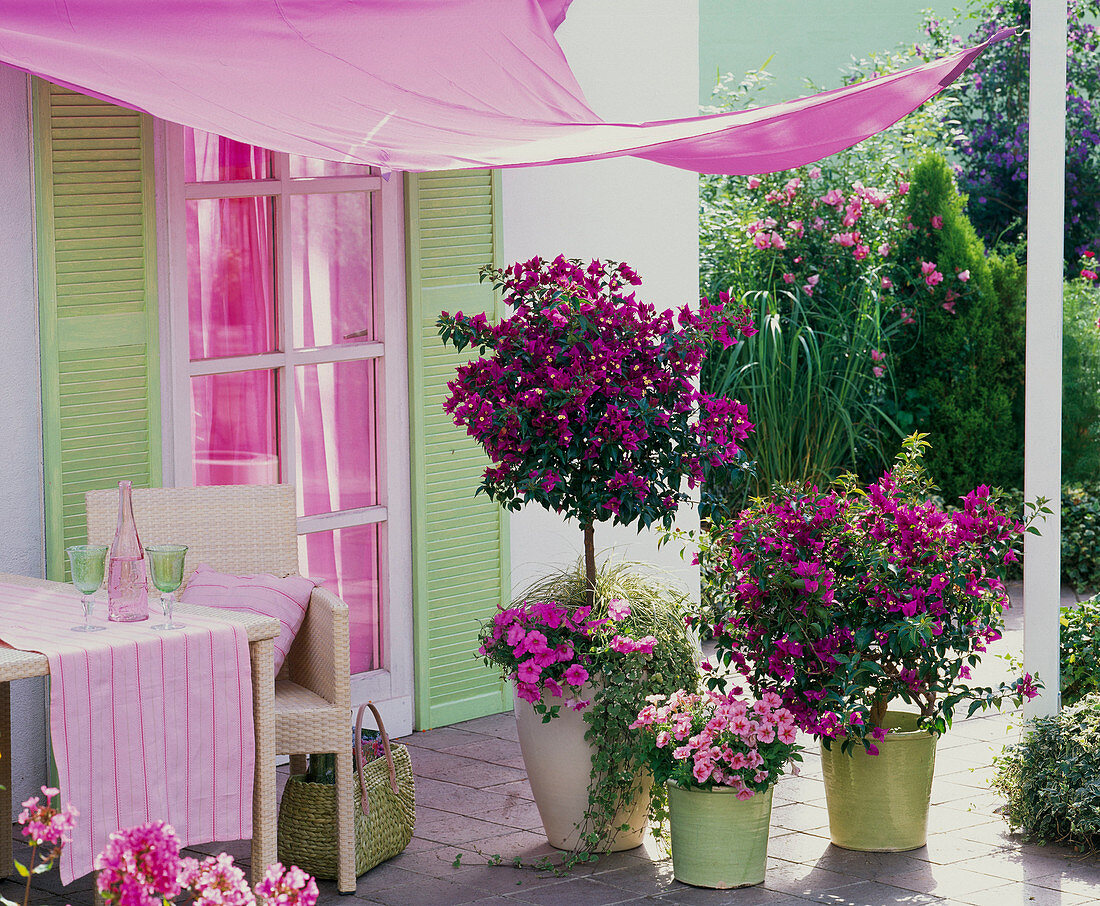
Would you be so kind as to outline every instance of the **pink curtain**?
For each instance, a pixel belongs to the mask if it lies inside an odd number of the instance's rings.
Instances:
[[[191,361],[268,352],[275,348],[273,228],[270,198],[189,199],[186,211],[188,265],[189,344]],[[196,485],[273,483],[279,480],[275,374],[269,370],[197,377],[192,380],[192,426],[194,446],[194,478]],[[190,182],[264,178],[269,174],[269,152],[193,129],[185,129],[185,178]]]
[[[195,377],[191,380],[195,484],[295,482],[300,515],[317,515],[370,506],[380,502],[376,377],[373,359],[298,366],[295,371],[255,370]],[[187,202],[190,351],[192,360],[260,354],[277,349],[274,283],[276,244],[271,200],[263,196],[227,199],[194,199]],[[320,348],[374,340],[371,200],[365,192],[291,196],[284,227],[290,231],[289,321],[282,333],[298,348]],[[299,539],[301,572],[322,580],[347,602],[351,610],[353,673],[376,668],[383,664],[380,553],[384,528],[368,525],[308,534]],[[270,176],[270,152],[195,130],[186,130],[186,180],[193,183],[259,179]],[[296,475],[286,475],[278,445],[279,385],[281,380],[293,380],[296,411]],[[297,159],[290,168],[293,177],[362,173],[362,167]]]
[[[369,197],[364,193],[293,196],[290,210],[293,335],[296,346],[308,348],[359,343],[374,337],[373,273],[371,265],[372,227]],[[377,395],[374,360],[359,360],[298,367],[294,380],[298,431],[297,484],[301,514],[311,515],[370,506],[380,502],[377,439]],[[348,602],[351,613],[352,664],[355,672],[382,665],[378,545],[380,531],[374,525],[306,535],[303,540],[304,566],[312,576],[333,577],[336,592]]]

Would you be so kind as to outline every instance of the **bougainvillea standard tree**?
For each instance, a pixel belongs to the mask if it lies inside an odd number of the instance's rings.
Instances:
[[[588,264],[559,256],[551,262],[537,257],[504,269],[484,268],[480,275],[501,292],[512,313],[494,325],[484,315],[440,314],[439,335],[460,350],[476,346],[482,355],[459,367],[444,408],[484,449],[492,461],[478,489],[511,511],[533,502],[577,521],[584,531],[585,566],[591,606],[595,587],[594,527],[596,523],[670,527],[676,511],[710,469],[735,462],[751,426],[744,404],[700,392],[695,384],[708,345],[716,341],[728,346],[755,331],[745,311],[733,309],[725,295],[714,305],[704,298],[698,310],[661,311],[637,299],[632,288],[642,281],[628,264],[596,260]]]

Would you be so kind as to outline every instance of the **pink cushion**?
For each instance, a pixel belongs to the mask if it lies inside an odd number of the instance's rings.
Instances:
[[[278,619],[281,625],[280,633],[274,641],[275,661],[275,674],[279,672],[304,618],[312,592],[317,583],[310,579],[299,576],[277,577],[269,574],[236,576],[218,572],[201,563],[189,580],[179,599],[184,603],[249,612]]]

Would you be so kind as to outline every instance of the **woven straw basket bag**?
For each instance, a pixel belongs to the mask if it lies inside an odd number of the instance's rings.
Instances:
[[[390,742],[378,710],[370,703],[359,707],[354,738],[354,752],[358,781],[354,786],[355,872],[357,876],[403,851],[412,838],[415,819],[414,779],[407,747]],[[278,858],[285,865],[295,865],[320,879],[336,879],[338,860],[336,823],[336,788],[333,784],[307,782],[301,774],[289,778],[280,803],[278,819]],[[361,738],[364,712],[369,707],[373,713],[386,755],[364,765]]]

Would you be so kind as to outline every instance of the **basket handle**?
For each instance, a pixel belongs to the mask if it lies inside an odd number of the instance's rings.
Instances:
[[[373,715],[382,740],[384,752],[389,771],[390,785],[395,795],[399,795],[399,788],[389,738],[379,711],[370,701],[361,705],[358,710],[353,745],[354,756],[361,792],[361,806],[364,817],[369,815],[369,799],[364,774],[364,767],[361,736],[364,713],[369,708]]]

